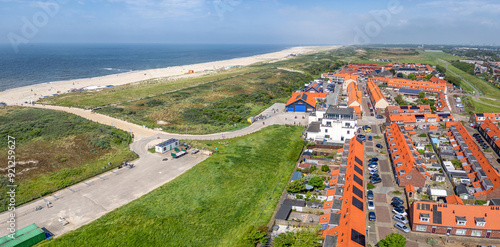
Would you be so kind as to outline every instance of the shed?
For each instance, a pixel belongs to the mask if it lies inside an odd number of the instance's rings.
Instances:
[[[173,149],[179,146],[179,140],[173,138],[161,143],[160,143],[155,146],[155,152],[158,153],[164,153]]]
[[[9,235],[0,238],[0,247],[29,247],[35,245],[40,242],[46,239],[45,232],[41,229],[35,224],[33,224],[18,230],[14,234],[14,239],[8,236]]]
[[[278,211],[275,216],[275,219],[282,220],[287,220],[292,210],[292,206],[290,205],[282,205]]]
[[[447,196],[447,191],[443,189],[429,189],[429,194],[431,199],[437,201],[440,199],[445,199],[448,195]]]

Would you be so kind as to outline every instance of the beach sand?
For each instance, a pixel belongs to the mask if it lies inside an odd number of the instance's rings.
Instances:
[[[208,73],[213,70],[229,66],[235,66],[239,65],[244,66],[260,62],[276,62],[288,58],[290,54],[303,54],[325,50],[335,49],[340,46],[307,46],[303,47],[295,47],[281,51],[248,57],[188,65],[176,66],[165,68],[140,71],[90,78],[62,81],[32,85],[8,90],[0,92],[0,101],[10,105],[20,105],[36,101],[43,96],[50,96],[54,94],[59,94],[66,93],[72,89],[76,89],[93,86],[104,86],[111,85],[116,86],[155,78],[176,77],[186,77],[197,76]],[[191,69],[195,73],[187,74]]]

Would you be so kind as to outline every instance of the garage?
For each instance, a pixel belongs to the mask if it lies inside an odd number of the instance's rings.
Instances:
[[[295,107],[295,112],[306,112],[306,106],[303,104],[296,104]]]

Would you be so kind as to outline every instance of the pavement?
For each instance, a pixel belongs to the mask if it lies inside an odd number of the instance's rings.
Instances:
[[[141,157],[133,162],[134,168],[127,168],[115,169],[70,187],[56,192],[51,195],[16,208],[16,228],[19,229],[34,223],[40,227],[44,227],[57,237],[64,233],[78,228],[93,221],[103,215],[142,196],[177,177],[208,157],[200,154],[189,154],[178,159],[173,159],[165,155],[149,153],[145,148],[145,144],[155,137],[141,139],[131,145],[131,149]],[[5,212],[0,215],[0,235],[8,235],[7,222],[10,212]],[[70,224],[64,226],[58,221],[59,217],[65,218]],[[45,200],[51,201],[51,207],[47,209]],[[37,206],[42,206],[43,210],[35,211]],[[170,158],[167,162],[161,160],[166,157]]]

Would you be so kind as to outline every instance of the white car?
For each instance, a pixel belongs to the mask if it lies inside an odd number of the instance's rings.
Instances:
[[[409,222],[405,217],[400,214],[397,214],[393,216],[393,219],[400,222],[404,224],[408,224]]]
[[[407,226],[400,222],[398,222],[394,225],[395,227],[396,228],[406,233],[410,232],[410,230]]]
[[[407,216],[407,214],[405,210],[398,208],[394,208],[392,211],[393,213],[398,214],[403,216]]]
[[[371,211],[375,210],[374,201],[372,200],[368,200],[368,209]]]

